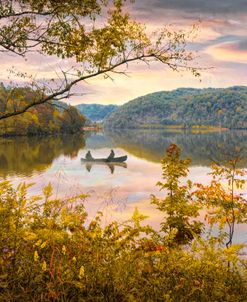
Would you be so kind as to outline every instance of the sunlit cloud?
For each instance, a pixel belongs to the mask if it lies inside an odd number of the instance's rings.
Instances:
[[[225,61],[237,63],[247,64],[247,42],[245,41],[241,41],[237,43],[235,42],[229,42],[221,43],[221,44],[209,47],[206,51],[206,53],[210,55],[215,59],[221,61]]]
[[[167,0],[155,0],[151,1],[147,0],[137,0],[134,5],[129,5],[128,9],[135,18],[140,21],[145,23],[149,32],[154,31],[166,25],[168,25],[175,30],[181,29],[189,31],[194,24],[198,25],[198,30],[197,35],[190,45],[191,48],[197,50],[196,59],[193,64],[202,67],[200,79],[194,78],[189,72],[175,73],[159,64],[155,64],[148,67],[142,64],[135,64],[131,66],[128,71],[128,77],[117,75],[113,75],[113,81],[106,81],[101,78],[93,79],[87,84],[80,85],[81,90],[85,89],[90,93],[82,98],[74,98],[73,103],[106,103],[122,104],[136,97],[157,91],[171,90],[180,87],[193,87],[197,88],[214,87],[225,87],[237,85],[246,85],[247,80],[246,67],[246,51],[232,48],[234,42],[240,42],[246,40],[247,24],[247,8],[244,4],[245,0],[237,0],[234,4],[231,0],[221,1],[211,0],[207,1],[185,0],[187,1],[177,0],[173,1]]]

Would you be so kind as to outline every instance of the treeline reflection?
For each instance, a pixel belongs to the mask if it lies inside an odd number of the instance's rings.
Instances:
[[[108,131],[103,133],[87,133],[85,137],[81,134],[52,137],[21,137],[0,139],[0,177],[3,178],[16,175],[29,177],[36,172],[40,173],[48,169],[51,165],[53,161],[61,155],[73,158],[77,157],[79,150],[85,148],[89,149],[114,148],[119,148],[134,156],[148,161],[157,163],[160,162],[167,147],[172,143],[177,144],[182,150],[182,156],[192,158],[192,165],[210,166],[213,161],[223,164],[236,156],[240,156],[242,160],[239,166],[247,168],[247,131],[234,131],[218,132],[198,133],[178,131],[177,132],[161,131],[134,130]]]
[[[145,159],[154,162],[160,162],[167,147],[172,143],[177,144],[182,150],[182,156],[192,158],[192,165],[196,165],[209,166],[214,161],[220,164],[223,164],[237,156],[241,156],[241,161],[240,165],[243,167],[247,167],[247,131],[233,131],[211,132],[200,132],[178,131],[174,132],[164,131],[133,130],[109,131],[108,129],[107,136],[111,137],[113,144],[123,149],[137,157]]]
[[[0,177],[6,177],[10,175],[31,176],[35,172],[42,172],[49,168],[54,160],[61,155],[72,157],[76,157],[79,150],[85,146],[85,140],[83,135],[64,135],[66,136],[44,137],[20,137],[0,139]]]

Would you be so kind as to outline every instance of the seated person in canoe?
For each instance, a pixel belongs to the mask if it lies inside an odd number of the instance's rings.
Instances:
[[[93,160],[93,158],[90,151],[88,151],[85,157],[87,160]]]
[[[115,157],[115,154],[113,150],[111,150],[110,155],[108,157],[106,161],[109,162]]]

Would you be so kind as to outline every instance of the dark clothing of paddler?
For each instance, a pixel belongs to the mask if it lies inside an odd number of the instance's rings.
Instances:
[[[107,159],[107,161],[108,161],[112,160],[115,156],[115,154],[113,150],[111,150],[111,152]]]
[[[87,160],[92,159],[93,159],[93,158],[90,151],[88,151],[85,157],[87,158],[85,159],[89,159]]]

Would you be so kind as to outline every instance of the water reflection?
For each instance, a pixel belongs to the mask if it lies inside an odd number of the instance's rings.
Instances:
[[[223,164],[228,161],[237,156],[240,156],[242,160],[241,167],[247,167],[247,131],[236,131],[214,132],[200,132],[202,133],[179,131],[175,132],[163,131],[134,130],[108,131],[106,133],[106,137],[110,138],[113,144],[125,150],[129,153],[137,157],[153,162],[160,162],[167,147],[172,143],[177,144],[182,150],[182,156],[188,158],[192,158],[192,165],[210,166],[212,162]],[[106,144],[109,144],[108,139],[107,140]]]
[[[241,167],[247,167],[247,131],[234,131],[205,133],[181,132],[132,130],[110,131],[109,130],[102,133],[88,133],[84,136],[81,134],[66,136],[50,137],[33,137],[29,138],[25,137],[0,139],[0,177],[4,178],[15,175],[28,177],[35,173],[42,173],[49,169],[58,157],[62,155],[68,160],[68,164],[74,169],[76,166],[82,168],[79,157],[83,157],[85,152],[90,149],[94,151],[95,155],[101,157],[107,157],[109,154],[109,150],[113,148],[118,150],[119,155],[128,154],[137,158],[154,163],[159,163],[165,151],[169,144],[174,143],[181,147],[183,157],[188,157],[192,159],[192,166],[200,166],[209,167],[212,161],[222,164],[239,154],[242,158]],[[107,166],[111,174],[115,173],[123,168],[127,168],[126,164],[116,168],[116,164]],[[99,166],[95,167],[87,165],[85,167],[88,172],[98,172],[105,169]],[[75,159],[73,166],[72,159]],[[78,152],[84,148],[83,152]]]
[[[69,136],[45,137],[21,137],[0,139],[0,177],[4,178],[11,175],[26,176],[30,176],[34,173],[38,172],[41,173],[48,169],[56,158],[63,154],[71,158],[76,157],[79,150],[85,146],[85,138],[81,135],[71,135]]]
[[[124,167],[122,168],[127,168],[127,164],[125,163],[104,163],[106,162],[99,163],[101,162],[95,163],[84,163],[82,162],[83,166],[84,164],[88,172],[91,172],[92,166],[97,165],[104,165],[108,167],[112,175],[113,173],[114,175],[115,167],[115,166]]]

